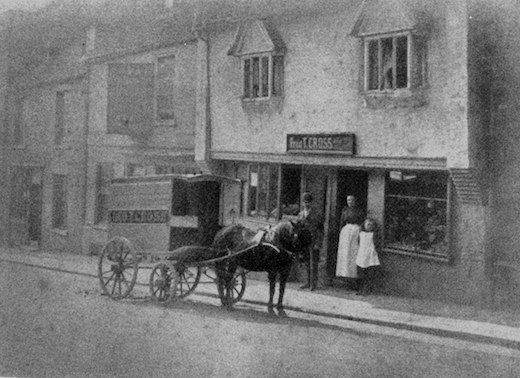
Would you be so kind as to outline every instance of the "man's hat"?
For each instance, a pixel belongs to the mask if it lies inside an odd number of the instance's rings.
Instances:
[[[304,192],[302,196],[302,201],[305,203],[309,203],[313,201],[313,197],[311,193],[309,192]]]

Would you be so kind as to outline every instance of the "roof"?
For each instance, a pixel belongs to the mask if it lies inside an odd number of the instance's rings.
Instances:
[[[420,0],[364,0],[359,10],[357,19],[350,33],[355,36],[364,36],[410,30],[421,32],[428,27],[428,22],[426,14],[422,8]]]

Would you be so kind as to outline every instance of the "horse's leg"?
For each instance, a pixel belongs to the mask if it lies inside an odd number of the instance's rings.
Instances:
[[[279,294],[277,306],[277,308],[279,312],[285,314],[283,311],[283,298],[285,290],[286,283],[289,275],[290,273],[291,265],[290,263],[288,267],[284,267],[280,272]]]
[[[276,279],[276,272],[270,271],[268,272],[269,286],[269,297],[268,308],[269,312],[272,312],[273,306],[273,301],[275,289]]]

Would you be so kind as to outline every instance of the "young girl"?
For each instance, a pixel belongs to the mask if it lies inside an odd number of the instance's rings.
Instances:
[[[360,283],[359,289],[357,293],[359,295],[366,295],[372,291],[374,282],[380,265],[376,245],[377,241],[376,230],[376,225],[374,220],[367,218],[363,224],[362,229],[359,234],[359,247],[356,259],[357,270]]]

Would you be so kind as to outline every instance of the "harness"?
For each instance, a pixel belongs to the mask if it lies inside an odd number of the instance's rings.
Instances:
[[[275,241],[275,233],[272,226],[268,226],[267,228],[260,229],[253,239],[254,242],[256,242],[256,246],[260,245],[267,246],[273,249],[278,253],[282,253],[283,252],[290,256],[293,259],[297,256],[292,252],[287,249],[282,247],[278,247],[273,244]]]

